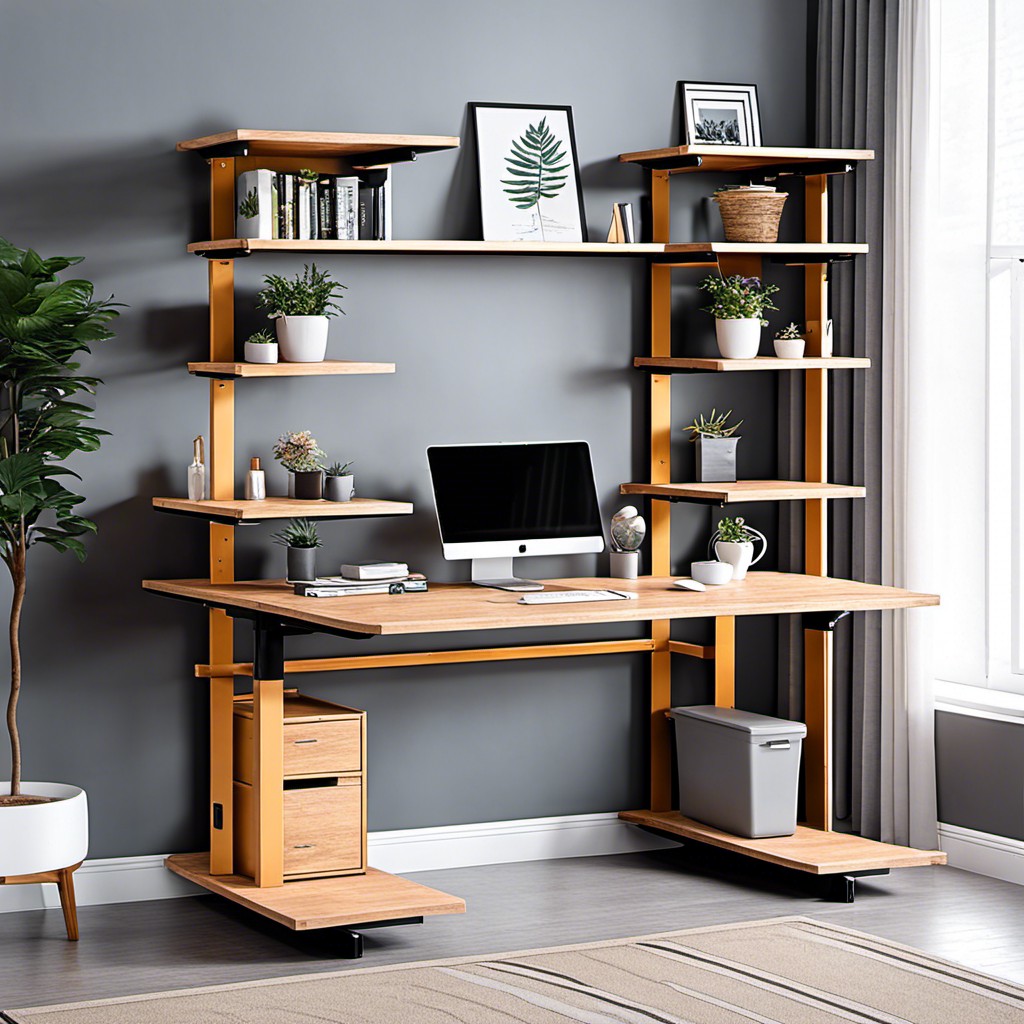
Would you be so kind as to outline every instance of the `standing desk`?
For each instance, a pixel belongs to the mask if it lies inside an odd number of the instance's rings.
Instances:
[[[424,915],[464,912],[464,900],[371,868],[367,875],[283,882],[283,793],[279,760],[283,741],[284,677],[295,672],[374,667],[377,658],[389,665],[415,665],[672,649],[683,642],[650,638],[433,651],[402,655],[349,655],[342,658],[285,661],[285,636],[306,633],[325,633],[349,639],[475,631],[771,614],[803,614],[807,627],[829,632],[844,614],[855,611],[919,607],[939,604],[936,595],[818,576],[754,571],[745,580],[697,593],[672,587],[672,577],[647,577],[636,580],[581,578],[544,581],[547,589],[629,589],[639,596],[633,601],[522,606],[518,594],[463,584],[432,584],[428,593],[317,599],[298,596],[281,580],[223,583],[200,580],[148,580],[142,586],[153,592],[206,606],[252,622],[253,662],[196,666],[199,677],[251,676],[257,744],[253,778],[257,836],[255,878],[211,871],[211,854],[169,856],[167,866],[177,874],[296,930],[422,919]],[[802,826],[794,837],[764,840],[742,839],[684,818],[664,806],[621,813],[626,821],[805,872],[847,876],[897,867],[944,863],[942,852],[917,850]],[[652,793],[671,771],[666,707],[656,707],[651,691]],[[828,772],[830,736],[808,734],[804,767],[809,778]],[[210,849],[229,859],[232,843],[230,808],[213,807]],[[211,721],[211,735],[231,745],[231,722]],[[214,759],[220,771],[231,771],[231,749]],[[224,792],[224,784],[211,764],[211,793]]]

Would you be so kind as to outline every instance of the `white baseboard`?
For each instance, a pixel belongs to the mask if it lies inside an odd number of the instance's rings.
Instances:
[[[369,833],[369,861],[376,867],[394,874],[511,862],[631,853],[675,846],[674,842],[657,838],[619,820],[614,812]],[[205,891],[164,869],[162,854],[137,857],[89,860],[74,874],[78,906],[152,900],[194,895]],[[56,885],[0,886],[0,913],[60,907]]]
[[[1024,885],[1024,842],[940,822],[938,828],[940,849],[948,854],[948,863],[952,866],[1002,880]]]

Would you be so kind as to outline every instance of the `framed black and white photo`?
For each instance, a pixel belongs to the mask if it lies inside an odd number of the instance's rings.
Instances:
[[[571,107],[561,106],[472,103],[470,107],[476,128],[483,237],[484,241],[586,242],[586,227]]]
[[[756,85],[700,82],[678,82],[683,112],[682,143],[690,145],[710,145],[761,146],[761,134]]]

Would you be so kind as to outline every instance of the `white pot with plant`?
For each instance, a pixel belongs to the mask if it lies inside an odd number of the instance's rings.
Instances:
[[[711,296],[711,305],[702,308],[715,317],[718,346],[722,358],[751,359],[758,355],[762,327],[768,325],[763,316],[765,311],[778,309],[770,301],[770,296],[779,291],[777,286],[763,284],[759,278],[754,277],[710,275],[699,286]]]
[[[246,362],[264,364],[276,364],[278,360],[278,344],[274,336],[265,328],[251,334],[244,344],[244,357]]]
[[[324,498],[329,501],[342,502],[350,502],[354,494],[354,475],[349,472],[352,462],[345,463],[335,462],[325,470],[324,487]]]
[[[743,517],[723,517],[719,522],[709,544],[709,554],[713,551],[716,558],[733,566],[733,580],[740,581],[744,579],[749,567],[761,560],[767,550],[767,540],[761,532],[747,525]],[[761,551],[755,555],[755,541],[760,541]]]
[[[801,359],[804,355],[806,343],[804,337],[796,323],[791,322],[790,324],[776,333],[774,340],[775,353],[778,358],[789,359]]]
[[[733,410],[719,416],[714,408],[708,418],[703,413],[684,429],[690,432],[690,441],[696,445],[696,475],[699,482],[733,482],[737,480],[737,445],[740,438],[733,435],[742,424],[742,420],[730,426],[728,422]]]
[[[267,275],[264,280],[264,287],[258,294],[258,304],[274,320],[282,360],[292,362],[319,362],[325,359],[330,319],[343,311],[337,303],[346,287],[332,279],[328,271],[319,272],[314,264],[305,266],[302,274],[290,279],[275,275]]]
[[[327,457],[309,430],[304,431],[285,433],[278,438],[273,447],[273,455],[290,474],[288,496],[302,500],[317,500],[323,497],[323,467]]]
[[[317,579],[316,570],[316,549],[322,546],[315,523],[307,518],[292,519],[286,528],[271,536],[274,542],[287,547],[287,583],[305,582],[313,582]]]
[[[5,287],[0,288],[0,394],[4,400],[0,423],[0,555],[12,580],[9,631],[11,673],[7,715],[12,761],[10,781],[0,783],[0,882],[58,882],[69,940],[78,938],[72,874],[88,851],[88,813],[86,792],[72,785],[22,781],[22,747],[16,718],[22,682],[21,618],[26,595],[29,549],[40,543],[83,560],[86,553],[81,537],[96,530],[95,524],[76,512],[83,498],[59,482],[73,473],[64,466],[70,456],[97,450],[105,432],[91,425],[92,413],[81,400],[94,392],[100,381],[79,371],[79,355],[90,351],[89,344],[109,340],[113,335],[106,325],[118,314],[111,301],[94,301],[92,284],[81,279],[60,281],[56,274],[81,260],[59,257],[44,260],[30,250],[21,250],[0,239],[0,269]]]

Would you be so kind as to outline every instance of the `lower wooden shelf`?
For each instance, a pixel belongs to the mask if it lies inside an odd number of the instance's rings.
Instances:
[[[209,873],[209,853],[171,855],[164,863],[174,873],[212,892],[297,931],[364,924],[376,922],[465,912],[465,900],[401,877],[371,868],[365,874],[288,882],[280,887],[258,888],[251,878],[236,875],[214,876]]]
[[[934,850],[922,850],[878,842],[858,836],[799,826],[793,836],[762,839],[751,839],[738,837],[685,817],[677,811],[659,812],[649,810],[623,811],[618,816],[627,822],[648,827],[791,869],[817,875],[842,874],[859,871],[946,864],[946,853]]]
[[[866,489],[861,486],[799,481],[767,480],[742,480],[731,482],[706,483],[702,482],[654,484],[642,483],[621,484],[620,493],[624,495],[642,495],[663,500],[720,503],[830,499],[866,497]]]

